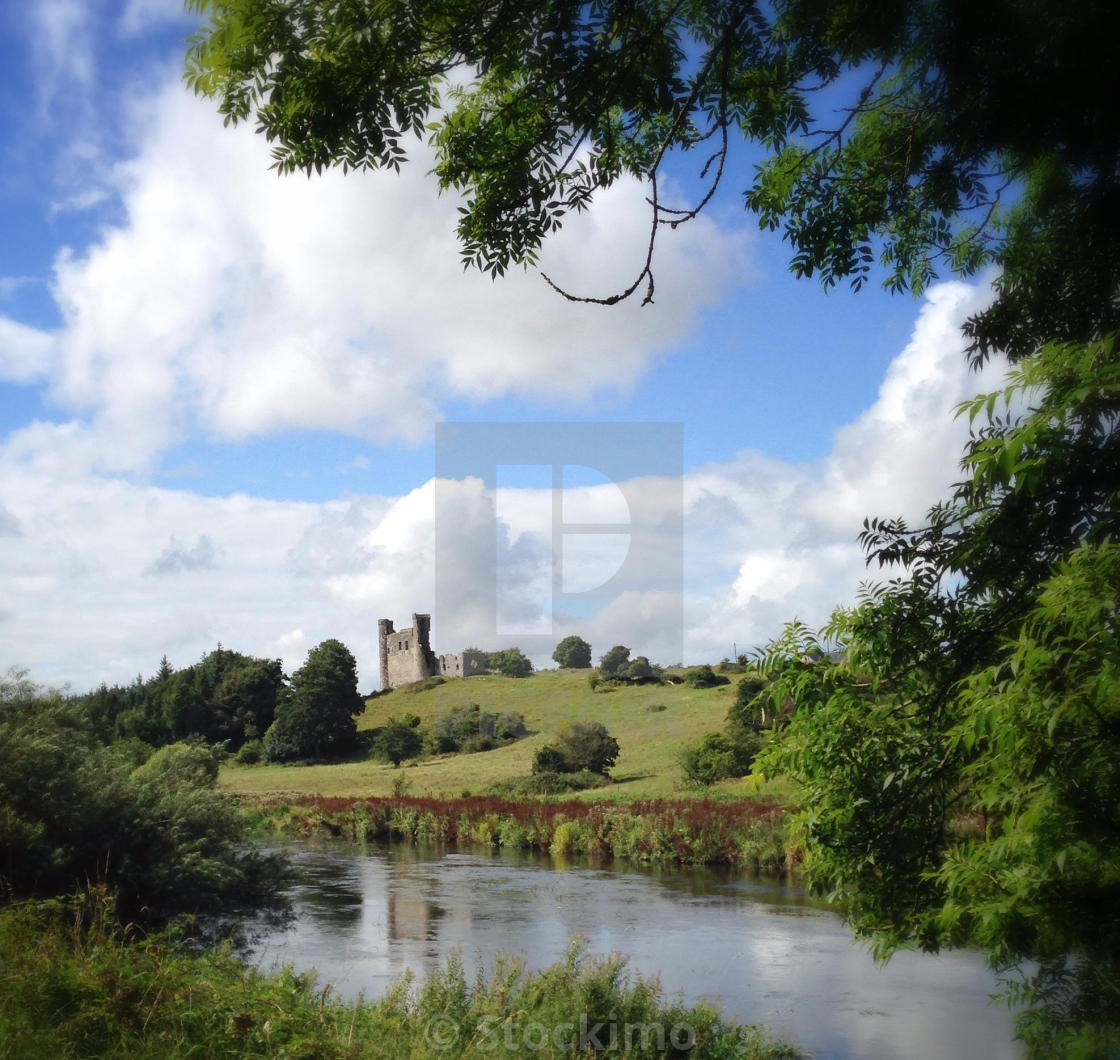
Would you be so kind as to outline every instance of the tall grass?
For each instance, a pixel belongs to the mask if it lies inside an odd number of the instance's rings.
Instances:
[[[496,797],[445,799],[405,796],[389,798],[348,798],[308,797],[292,801],[255,801],[247,812],[268,827],[305,836],[328,835],[356,841],[389,840],[529,849],[556,854],[586,854],[653,862],[733,865],[773,874],[795,870],[800,861],[800,849],[787,842],[784,809],[769,799],[745,799],[734,801],[660,799],[626,804],[592,803],[575,800],[556,802],[518,802]]]
[[[769,1042],[759,1028],[727,1024],[708,1006],[687,1007],[662,1000],[658,981],[629,974],[621,958],[590,958],[577,944],[559,964],[530,975],[516,961],[499,962],[490,976],[469,981],[457,956],[419,985],[409,976],[395,983],[379,1001],[344,1002],[289,969],[269,976],[241,964],[225,949],[190,951],[170,932],[136,938],[113,923],[104,894],[101,898],[21,904],[0,911],[0,1056],[14,1060],[96,1057],[136,1060],[195,1057],[422,1060],[453,1057],[619,1055],[642,1057],[689,1056],[773,1060],[798,1056],[790,1047]]]

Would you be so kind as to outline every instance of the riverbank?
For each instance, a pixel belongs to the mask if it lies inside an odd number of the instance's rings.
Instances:
[[[621,804],[584,802],[579,800],[518,802],[495,797],[440,798],[400,796],[363,798],[312,797],[248,799],[243,804],[246,815],[257,829],[309,838],[319,835],[359,842],[387,840],[538,851],[558,856],[583,855],[691,865],[725,865],[771,874],[797,873],[804,850],[790,839],[785,808],[776,800],[762,798],[730,800],[695,799],[685,800],[658,799]]]
[[[496,967],[490,977],[468,983],[460,960],[453,956],[418,986],[408,977],[396,982],[380,1000],[346,1002],[289,969],[266,975],[242,964],[225,949],[194,951],[168,932],[138,938],[112,923],[100,906],[87,900],[21,903],[0,910],[0,951],[6,956],[0,975],[0,1054],[11,1060],[38,1060],[42,1057],[91,1056],[137,1060],[187,1056],[301,1057],[331,1060],[362,1058],[425,1060],[454,1057],[538,1055],[544,1057],[584,1055],[605,1050],[644,1058],[679,1054],[747,1060],[791,1060],[801,1054],[790,1047],[770,1041],[761,1029],[727,1023],[709,1006],[690,1007],[665,1001],[656,982],[628,973],[621,958],[592,958],[580,947],[571,947],[565,960],[536,973],[527,973],[514,961]]]

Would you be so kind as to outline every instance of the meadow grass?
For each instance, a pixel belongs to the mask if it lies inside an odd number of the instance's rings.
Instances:
[[[401,689],[370,699],[357,724],[360,730],[381,727],[390,716],[417,715],[425,727],[455,708],[477,703],[484,712],[521,712],[534,735],[507,746],[482,753],[435,756],[397,768],[368,758],[329,765],[222,767],[221,788],[242,795],[388,796],[403,782],[410,794],[446,796],[485,792],[492,784],[530,774],[534,754],[553,738],[563,723],[601,721],[622,747],[609,787],[579,793],[580,799],[618,801],[688,796],[677,758],[682,747],[724,727],[729,706],[734,702],[736,674],[728,685],[696,690],[683,684],[622,687],[606,691],[592,691],[588,683],[589,670],[550,670],[519,679],[490,675],[450,680],[434,688],[412,692]],[[725,782],[704,793],[731,798],[760,791],[759,785],[751,780]]]

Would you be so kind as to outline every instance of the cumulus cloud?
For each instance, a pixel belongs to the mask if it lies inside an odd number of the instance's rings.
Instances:
[[[217,569],[218,551],[209,535],[201,533],[193,546],[188,547],[178,541],[173,535],[170,542],[143,572],[148,575],[168,575],[196,571]]]
[[[437,195],[424,146],[401,174],[328,172],[319,177],[278,179],[270,170],[268,144],[249,127],[225,129],[210,103],[189,96],[175,77],[133,109],[128,123],[137,152],[114,168],[111,182],[124,216],[85,250],[62,252],[55,263],[54,294],[63,322],[52,335],[6,327],[13,351],[0,367],[24,376],[51,353],[50,396],[85,423],[97,465],[106,471],[142,471],[175,442],[197,435],[233,441],[292,430],[338,430],[378,442],[424,440],[445,402],[515,396],[574,405],[599,390],[624,390],[691,328],[698,309],[717,300],[744,274],[745,229],[722,229],[705,217],[665,240],[658,260],[662,294],[653,308],[574,306],[556,297],[534,273],[516,271],[499,283],[459,266],[454,234],[457,199]],[[607,291],[629,276],[634,263],[619,256],[618,247],[641,246],[648,215],[641,186],[624,181],[550,244],[546,257],[550,271]]]
[[[437,651],[502,647],[520,638],[496,635],[495,616],[500,581],[512,623],[531,623],[547,611],[554,639],[575,631],[590,640],[597,655],[618,642],[661,663],[709,661],[762,643],[792,617],[821,624],[836,604],[851,601],[866,571],[855,539],[864,515],[879,513],[917,518],[955,481],[968,426],[949,417],[956,403],[998,382],[998,365],[980,379],[966,370],[958,325],[984,298],[983,288],[950,283],[930,291],[908,344],[890,367],[875,402],[837,434],[831,454],[812,465],[777,461],[755,451],[688,471],[682,481],[651,477],[624,483],[624,501],[615,483],[574,487],[560,501],[566,516],[591,524],[628,521],[648,528],[648,565],[603,607],[550,611],[551,541],[540,513],[552,511],[550,491],[508,488],[495,492],[479,479],[429,481],[399,497],[365,496],[320,503],[280,502],[242,496],[212,498],[95,473],[87,458],[88,434],[74,425],[33,424],[16,433],[0,451],[0,526],[11,528],[0,555],[9,662],[30,665],[39,680],[71,680],[78,689],[153,669],[165,651],[176,665],[189,663],[220,641],[243,651],[281,658],[290,673],[322,638],[339,637],[356,653],[363,688],[375,687],[377,671],[376,619],[430,611]],[[575,583],[602,581],[620,562],[610,534],[592,534],[562,562]],[[679,505],[683,488],[683,595],[664,590],[665,567],[682,563]],[[666,635],[668,616],[683,612],[685,637]],[[534,653],[537,665],[550,665],[550,651]]]

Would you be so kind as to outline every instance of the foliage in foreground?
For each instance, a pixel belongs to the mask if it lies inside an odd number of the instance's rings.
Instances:
[[[655,862],[738,865],[756,871],[783,872],[797,868],[800,852],[785,841],[784,810],[771,800],[747,799],[723,802],[708,799],[635,802],[623,806],[594,802],[519,802],[497,797],[450,799],[398,797],[390,798],[305,798],[294,802],[264,801],[253,803],[251,813],[270,827],[307,836],[323,834],[359,842],[386,839],[548,851],[557,854],[587,854]]]
[[[812,849],[811,877],[818,888],[843,901],[853,924],[885,953],[905,941],[930,949],[966,943],[980,945],[997,968],[1031,961],[1037,969],[1015,998],[1026,1007],[1019,1025],[1035,1055],[1115,1056],[1120,1050],[1120,551],[1116,499],[1120,484],[1120,364],[1115,337],[1081,346],[1051,345],[1014,367],[1006,390],[967,407],[987,424],[976,433],[965,460],[971,476],[930,516],[929,527],[911,532],[899,521],[869,524],[866,541],[880,561],[907,565],[909,577],[867,590],[859,607],[838,611],[823,635],[847,645],[846,662],[805,662],[823,646],[809,631],[793,625],[770,652],[778,687],[798,709],[769,753],[769,770],[791,774],[803,785],[801,821]]]
[[[122,916],[156,919],[186,911],[225,910],[234,904],[251,905],[270,898],[281,871],[277,861],[250,850],[236,801],[214,789],[218,766],[211,749],[199,745],[169,744],[139,766],[128,756],[128,746],[102,747],[79,708],[44,693],[20,679],[0,681],[0,891],[15,896],[63,894],[97,881],[113,890]]]
[[[0,949],[6,957],[0,972],[0,1052],[10,1060],[83,1055],[127,1059],[198,1056],[354,1058],[411,1058],[508,1055],[575,1056],[581,1024],[606,1044],[612,1031],[620,1047],[627,1026],[644,1028],[614,1052],[637,1057],[672,1056],[674,1042],[695,1042],[689,1056],[773,1060],[798,1056],[791,1048],[769,1043],[757,1028],[728,1025],[708,1006],[689,1008],[663,1000],[657,980],[629,974],[621,957],[593,958],[574,943],[563,961],[531,975],[514,960],[499,961],[490,976],[469,981],[456,955],[419,985],[407,977],[391,986],[381,1001],[345,1003],[289,970],[268,976],[242,965],[225,950],[186,950],[171,933],[131,939],[89,898],[80,903],[49,902],[0,910]]]

